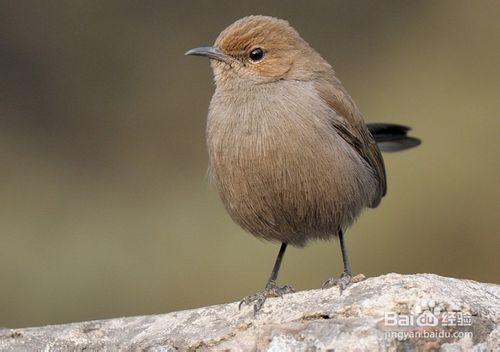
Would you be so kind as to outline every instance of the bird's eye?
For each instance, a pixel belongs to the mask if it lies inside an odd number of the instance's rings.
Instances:
[[[257,61],[261,60],[264,56],[264,51],[260,48],[254,48],[249,54],[249,58],[253,61]]]

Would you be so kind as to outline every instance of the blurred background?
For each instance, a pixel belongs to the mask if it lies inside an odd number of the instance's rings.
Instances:
[[[389,190],[379,209],[367,211],[346,235],[355,272],[373,276],[390,272],[409,273],[425,272],[499,283],[499,208],[500,10],[499,1],[225,1],[11,1],[0,2],[0,326],[17,327],[165,312],[238,300],[262,288],[273,264],[279,246],[257,240],[232,223],[206,179],[207,156],[204,138],[206,112],[214,87],[208,60],[183,56],[186,49],[212,43],[220,31],[235,20],[249,14],[265,14],[286,18],[333,66],[369,121],[393,122],[413,126],[413,134],[424,139],[421,147],[402,153],[385,155]],[[301,289],[318,288],[326,278],[339,275],[343,267],[337,242],[323,242],[287,252],[279,281]]]

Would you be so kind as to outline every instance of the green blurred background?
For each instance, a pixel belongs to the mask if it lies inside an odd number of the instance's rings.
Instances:
[[[424,142],[418,149],[385,156],[390,191],[378,209],[367,211],[347,235],[354,270],[371,276],[392,272],[408,273],[425,272],[489,282],[499,282],[499,217],[500,5],[500,1],[160,1],[137,1],[1,1],[0,14],[0,326],[15,327],[164,312],[237,300],[263,287],[279,246],[256,240],[233,224],[206,179],[205,119],[213,85],[208,61],[183,55],[188,48],[212,43],[219,32],[233,21],[248,14],[268,14],[286,19],[332,64],[368,120],[409,124]],[[301,289],[315,288],[342,269],[338,243],[326,242],[288,251],[279,281]]]

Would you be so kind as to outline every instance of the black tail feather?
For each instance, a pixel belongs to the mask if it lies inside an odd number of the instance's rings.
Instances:
[[[421,140],[417,138],[408,136],[407,134],[410,128],[406,126],[394,124],[378,123],[368,123],[367,125],[370,132],[374,138],[379,148],[383,152],[392,152],[399,151],[415,147],[421,144]]]

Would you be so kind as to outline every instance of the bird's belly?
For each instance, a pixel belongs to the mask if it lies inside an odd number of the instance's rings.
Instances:
[[[240,133],[236,139],[233,133],[209,140],[210,162],[210,171],[212,179],[227,210],[235,222],[254,235],[269,240],[273,240],[301,246],[311,239],[325,239],[337,234],[339,229],[348,227],[368,203],[375,186],[373,179],[365,164],[361,160],[339,137],[331,134],[323,134],[312,129],[308,133],[304,133],[304,129],[286,129],[282,127],[278,130],[260,130],[255,133]]]

